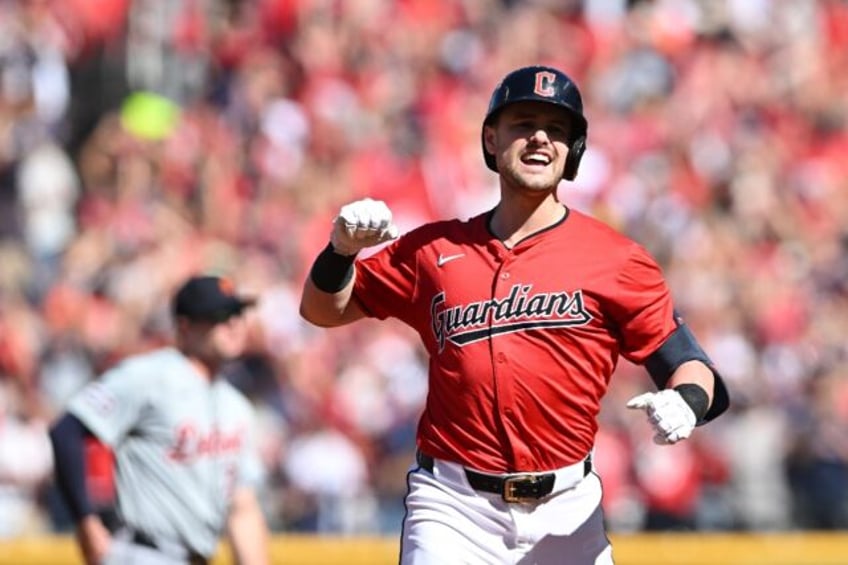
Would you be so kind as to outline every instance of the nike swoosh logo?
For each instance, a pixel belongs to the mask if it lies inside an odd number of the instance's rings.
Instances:
[[[440,254],[437,261],[437,266],[440,267],[453,260],[458,259],[465,256],[464,252],[457,254],[445,256]]]

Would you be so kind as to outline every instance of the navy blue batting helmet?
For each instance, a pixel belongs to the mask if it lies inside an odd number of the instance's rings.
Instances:
[[[486,116],[483,123],[484,128],[492,122],[499,111],[509,104],[522,101],[535,101],[548,103],[564,108],[569,111],[574,121],[574,126],[569,144],[569,151],[564,170],[563,179],[573,180],[576,176],[580,161],[585,150],[588,124],[583,112],[582,97],[576,84],[571,78],[557,69],[545,66],[528,66],[513,71],[506,75],[494,90],[491,96]],[[484,158],[487,166],[492,170],[497,172],[496,157],[486,151],[481,132]]]

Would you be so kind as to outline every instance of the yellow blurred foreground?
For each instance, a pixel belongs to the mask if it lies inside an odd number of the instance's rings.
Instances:
[[[848,533],[806,533],[776,534],[641,534],[612,536],[616,565],[848,565]],[[397,563],[398,540],[394,538],[368,538],[360,537],[344,538],[309,536],[281,535],[272,539],[273,563],[285,565],[389,565]],[[58,536],[7,541],[0,541],[0,565],[82,565],[72,538]],[[212,565],[233,565],[224,545]]]

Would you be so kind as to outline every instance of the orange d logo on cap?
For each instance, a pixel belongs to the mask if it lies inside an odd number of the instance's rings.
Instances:
[[[226,295],[231,296],[235,294],[235,288],[233,282],[227,278],[221,277],[218,282],[219,289],[221,293]]]

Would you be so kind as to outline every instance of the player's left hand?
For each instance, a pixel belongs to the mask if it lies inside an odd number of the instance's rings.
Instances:
[[[654,393],[645,393],[628,400],[627,408],[645,410],[649,420],[655,431],[654,442],[660,444],[673,444],[690,436],[695,427],[697,420],[696,416],[680,394],[671,388]]]

